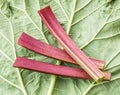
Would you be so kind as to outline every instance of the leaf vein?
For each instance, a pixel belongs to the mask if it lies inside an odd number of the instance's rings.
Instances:
[[[99,9],[104,5],[108,2],[106,2],[102,4],[94,10],[87,15],[73,23],[72,22],[72,27],[86,18],[92,14]]]

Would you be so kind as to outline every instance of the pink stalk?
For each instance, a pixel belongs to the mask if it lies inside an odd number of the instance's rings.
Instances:
[[[61,66],[53,64],[42,62],[37,61],[21,57],[17,57],[17,58],[14,63],[13,66],[15,67],[22,68],[35,71],[39,72],[43,72],[44,73],[57,75],[67,77],[78,78],[83,79],[87,79],[91,80],[92,79],[84,70],[70,67]],[[107,72],[104,72],[105,77],[104,79],[106,80],[110,80],[111,73]]]
[[[61,45],[65,50],[76,62],[77,63],[93,78],[96,82],[101,81],[104,77],[104,75],[102,71],[100,71],[96,65],[82,52],[72,40],[66,33],[61,26],[57,20],[54,14],[49,6],[43,9],[38,12],[42,19],[45,24],[50,31],[50,32],[56,39]]]
[[[64,61],[76,64],[76,63],[70,55],[68,55],[68,53],[64,50],[58,48],[47,44],[36,39],[23,32],[19,38],[18,40],[18,44],[37,53],[42,54],[49,57]],[[92,58],[89,59],[94,63],[95,63],[98,68],[103,69],[104,65],[104,61]]]

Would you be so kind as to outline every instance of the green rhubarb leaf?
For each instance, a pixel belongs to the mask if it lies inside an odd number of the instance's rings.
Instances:
[[[120,85],[119,87],[120,81],[120,43],[120,1],[118,0],[61,0],[0,0],[0,95],[119,95],[120,91]],[[18,56],[22,56],[33,59],[37,60],[56,64],[60,64],[61,62],[58,60],[51,59],[41,55],[37,54],[18,45],[17,42],[18,38],[23,31],[36,38],[42,41],[55,46],[59,46],[58,44],[45,26],[42,22],[37,12],[39,10],[50,4],[52,9],[60,23],[67,33],[80,48],[89,56],[103,60],[106,62],[104,70],[109,71],[113,74],[109,82],[104,81],[100,83],[96,83],[92,81],[80,79],[65,78],[47,74],[35,72],[27,70],[21,69],[17,69],[12,66],[17,55]],[[61,65],[68,65],[67,63],[63,62]]]

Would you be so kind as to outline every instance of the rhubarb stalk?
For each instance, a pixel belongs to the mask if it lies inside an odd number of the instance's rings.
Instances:
[[[38,40],[23,32],[19,38],[18,40],[18,44],[24,47],[37,53],[42,54],[49,57],[64,61],[76,64],[76,63],[70,55],[68,55],[68,53],[64,50],[58,48],[47,44]],[[104,65],[104,61],[92,58],[89,59],[94,63],[95,63],[98,68],[103,69]]]
[[[30,59],[22,57],[17,57],[13,65],[15,67],[26,69],[35,71],[39,72],[43,72],[44,73],[57,75],[67,77],[78,78],[83,79],[87,79],[91,80],[92,79],[84,70],[76,68],[61,66],[53,64],[42,62],[37,61]],[[105,76],[105,80],[110,80],[111,73],[107,72],[104,72]]]
[[[90,75],[93,79],[97,82],[103,79],[104,77],[104,76],[103,72],[99,70],[95,64],[82,52],[72,40],[66,33],[59,23],[57,19],[51,9],[50,6],[47,7],[39,11],[38,12],[42,19],[45,24],[50,31],[50,32],[56,39],[61,45],[65,50],[76,62],[77,63]]]

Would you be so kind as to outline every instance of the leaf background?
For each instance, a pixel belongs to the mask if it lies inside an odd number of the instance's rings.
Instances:
[[[0,0],[0,95],[114,95],[119,95],[120,91],[120,73],[119,75],[120,69],[120,43],[119,45],[120,39],[120,0]],[[39,9],[43,8],[48,5],[50,5],[52,9],[60,23],[67,33],[80,48],[89,56],[105,60],[106,64],[104,70],[112,72],[112,76],[110,81],[108,82],[105,81],[100,83],[96,83],[93,81],[79,79],[65,78],[57,76],[40,73],[35,72],[27,70],[13,68],[12,66],[16,56],[22,56],[33,59],[47,62],[55,64],[59,64],[69,66],[67,63],[56,60],[37,54],[22,47],[17,44],[17,40],[23,30],[30,35],[42,41],[50,44],[59,47],[58,43],[55,40],[50,34],[49,32],[42,22],[37,12]]]

